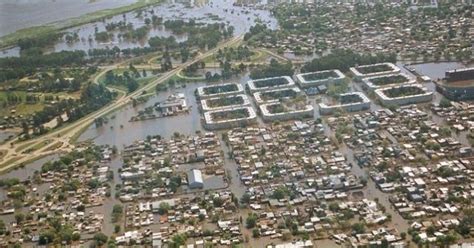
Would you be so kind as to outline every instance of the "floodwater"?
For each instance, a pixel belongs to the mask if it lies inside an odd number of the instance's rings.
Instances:
[[[21,29],[45,24],[83,15],[89,13],[105,9],[115,8],[131,4],[137,2],[137,0],[60,0],[2,0],[0,3],[0,36],[3,36]]]
[[[60,154],[53,154],[44,157],[28,164],[24,164],[26,165],[22,167],[17,167],[14,169],[6,173],[2,174],[0,174],[0,179],[13,178],[17,178],[21,181],[24,181],[29,179],[33,176],[35,171],[40,171],[43,164],[49,161],[53,161],[58,158],[59,158]]]
[[[95,41],[95,32],[101,32],[106,30],[105,26],[110,23],[116,23],[123,20],[127,23],[132,23],[135,29],[144,26],[146,18],[151,18],[153,14],[166,20],[186,20],[194,19],[199,23],[225,23],[234,26],[234,35],[240,35],[246,33],[256,22],[261,22],[273,29],[277,27],[277,23],[276,19],[272,17],[270,11],[237,6],[233,6],[233,1],[229,0],[222,1],[218,0],[210,1],[204,1],[204,3],[194,3],[194,1],[188,0],[191,2],[187,4],[170,1],[159,5],[145,8],[139,16],[137,11],[130,12],[112,17],[103,21],[94,22],[65,30],[64,32],[71,34],[76,33],[80,39],[71,43],[66,42],[65,36],[52,47],[48,49],[48,52],[68,51],[79,50],[87,51],[96,48],[111,48],[116,46],[122,49],[148,46],[148,38],[156,36],[164,37],[175,36],[177,42],[187,40],[187,35],[175,35],[161,25],[151,28],[148,34],[143,40],[137,41],[128,40],[121,38],[121,31],[110,32],[114,36],[109,42],[99,42]],[[17,46],[1,51],[0,57],[19,56],[20,50]]]
[[[432,80],[436,80],[444,78],[445,74],[446,71],[456,69],[465,68],[465,67],[462,63],[456,62],[441,62],[439,63],[429,63],[410,65],[410,67],[414,68],[417,72],[423,75],[429,76]]]
[[[9,131],[0,131],[0,144],[15,136],[16,134],[15,132]]]
[[[135,107],[129,105],[115,112],[108,115],[108,123],[101,127],[97,127],[93,124],[80,136],[78,141],[93,140],[95,144],[102,145],[115,145],[119,149],[138,140],[144,140],[149,135],[159,135],[165,138],[169,138],[176,132],[187,135],[192,135],[199,131],[204,131],[201,121],[202,115],[198,109],[199,105],[194,94],[195,90],[199,87],[209,83],[204,82],[186,83],[184,88],[177,84],[176,87],[165,92],[161,92],[149,98],[146,103],[140,104]],[[136,116],[138,111],[143,110],[148,106],[152,106],[157,102],[164,101],[169,96],[175,93],[184,93],[188,105],[191,109],[189,114],[182,114],[177,116],[160,118],[140,121],[130,122],[131,116]],[[229,80],[218,83],[229,82],[236,82],[244,84],[248,81],[248,74],[240,77],[234,77]]]

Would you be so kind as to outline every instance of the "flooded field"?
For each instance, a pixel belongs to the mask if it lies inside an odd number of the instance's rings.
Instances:
[[[145,19],[150,18],[153,14],[166,20],[187,20],[194,19],[200,23],[225,23],[234,26],[234,35],[241,35],[248,31],[248,29],[256,23],[260,22],[265,24],[272,29],[277,27],[277,21],[271,15],[269,11],[236,6],[233,6],[234,1],[207,1],[207,3],[193,3],[174,3],[174,1],[169,1],[160,5],[143,9],[143,11],[135,11],[120,15],[115,16],[104,21],[94,22],[63,31],[70,34],[77,34],[79,39],[74,42],[66,42],[64,37],[60,41],[50,48],[48,52],[82,50],[87,52],[89,49],[102,48],[111,48],[116,46],[122,49],[148,46],[148,38],[156,36],[165,37],[174,36],[178,42],[186,40],[186,35],[175,35],[166,29],[161,25],[151,28],[146,37],[139,41],[132,41],[120,38],[121,34],[120,31],[113,32],[113,38],[107,42],[98,42],[94,40],[95,33],[105,31],[106,24],[122,21],[132,24],[134,29],[140,28],[145,25]],[[20,50],[17,46],[0,52],[0,57],[19,56]]]

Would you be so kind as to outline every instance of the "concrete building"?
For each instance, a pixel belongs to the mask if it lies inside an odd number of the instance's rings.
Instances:
[[[445,74],[445,79],[439,82],[436,82],[436,87],[437,91],[444,95],[448,99],[457,101],[464,100],[474,100],[474,67],[470,67],[472,68],[467,68],[448,71]]]
[[[317,87],[321,85],[327,85],[341,83],[345,80],[346,77],[341,71],[337,70],[324,70],[326,71],[321,71],[299,74],[297,74],[296,77],[299,85],[303,88]]]
[[[355,80],[361,80],[366,77],[371,77],[385,75],[389,74],[398,73],[400,72],[400,68],[399,68],[395,65],[391,63],[376,63],[378,64],[365,65],[361,66],[351,67],[350,70],[353,75]]]
[[[405,85],[379,89],[375,90],[374,92],[381,102],[385,105],[403,105],[412,104],[431,101],[432,100],[433,92],[431,92],[421,84],[413,84],[409,85]],[[388,96],[388,91],[395,90],[401,90],[405,88],[419,88],[420,93],[408,95],[404,95],[397,97],[392,97]]]
[[[296,85],[295,84],[291,77],[286,76],[283,76],[279,77],[266,78],[255,80],[251,80],[247,82],[247,86],[251,93],[262,91],[277,89],[288,88],[293,87]]]
[[[339,95],[340,104],[332,105],[328,105],[324,103],[319,103],[319,111],[321,115],[325,115],[332,114],[339,109],[341,109],[345,111],[352,112],[366,110],[370,108],[370,102],[369,98],[365,96],[362,92],[349,92],[351,93],[346,93]]]
[[[270,103],[266,104],[263,104],[259,106],[262,115],[262,119],[265,121],[275,121],[277,120],[281,121],[294,119],[305,118],[313,117],[314,115],[314,110],[313,106],[309,104],[304,106],[304,108],[298,109],[293,109],[285,112],[273,113],[269,110],[270,106],[282,104],[280,103]]]
[[[445,74],[445,79],[448,83],[461,81],[468,80],[473,80],[474,78],[474,67],[469,68],[456,69],[448,71]]]
[[[279,102],[281,98],[285,98],[285,95],[289,95],[286,97],[290,98],[295,97],[302,94],[302,91],[297,87],[291,87],[293,88],[282,89],[278,89],[266,91],[261,91],[253,93],[254,98],[257,105],[260,105],[266,103]],[[271,95],[276,96],[281,95],[283,96],[277,97],[270,97]]]
[[[226,83],[228,84],[223,84],[204,86],[198,88],[197,91],[197,97],[200,99],[204,99],[216,97],[220,97],[239,94],[245,93],[243,88],[242,85],[234,83]]]
[[[189,188],[194,189],[203,188],[204,185],[203,180],[202,173],[200,170],[196,169],[192,169],[188,174],[188,184]]]
[[[243,94],[238,94],[240,95],[234,95],[222,97],[219,97],[209,98],[201,100],[201,106],[203,111],[210,111],[217,110],[228,109],[245,106],[250,106],[250,101],[247,95]],[[229,100],[229,105],[213,106],[216,102],[221,101],[222,101],[225,99]],[[238,103],[232,104],[232,99],[236,99],[239,100],[234,102],[240,102]]]
[[[257,118],[256,114],[252,107],[239,107],[227,109],[222,109],[210,111],[204,113],[204,127],[210,130],[223,129],[243,126],[255,123]],[[225,115],[225,112],[240,111],[245,110],[247,114],[244,118],[240,116],[235,118],[231,117],[227,118],[217,118],[215,117]]]
[[[405,85],[412,84],[416,83],[416,78],[412,77],[405,73],[397,73],[393,74],[381,75],[376,76],[368,77],[362,79],[363,86],[369,91],[373,91],[380,88],[384,88],[391,87],[399,85]]]

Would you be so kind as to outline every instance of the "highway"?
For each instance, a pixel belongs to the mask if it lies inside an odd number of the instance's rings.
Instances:
[[[188,66],[214,54],[219,50],[227,46],[231,46],[242,41],[243,37],[242,35],[230,39],[220,44],[216,47],[207,51],[184,63],[178,65],[173,69],[161,75],[156,79],[148,84],[127,95],[123,94],[117,99],[111,103],[71,124],[41,136],[25,141],[16,143],[13,147],[8,143],[0,145],[0,151],[6,152],[0,160],[0,173],[7,171],[17,166],[34,160],[53,153],[70,151],[75,147],[71,142],[71,138],[75,136],[93,123],[95,119],[120,108],[129,103],[132,99],[141,95],[143,91],[153,90],[157,84],[163,83]],[[99,76],[109,70],[121,67],[124,61],[117,64],[107,67],[95,77],[94,81],[96,84]],[[40,144],[45,140],[51,140],[50,144],[28,153],[22,153]],[[21,150],[17,148],[21,146]]]

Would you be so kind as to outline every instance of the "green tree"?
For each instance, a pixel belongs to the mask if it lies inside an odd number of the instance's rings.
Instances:
[[[249,229],[251,229],[255,227],[257,222],[257,215],[254,213],[250,213],[246,219],[246,227]]]
[[[107,244],[108,237],[104,234],[100,232],[94,235],[93,239],[99,247],[100,246],[101,246],[105,244],[106,242]]]

